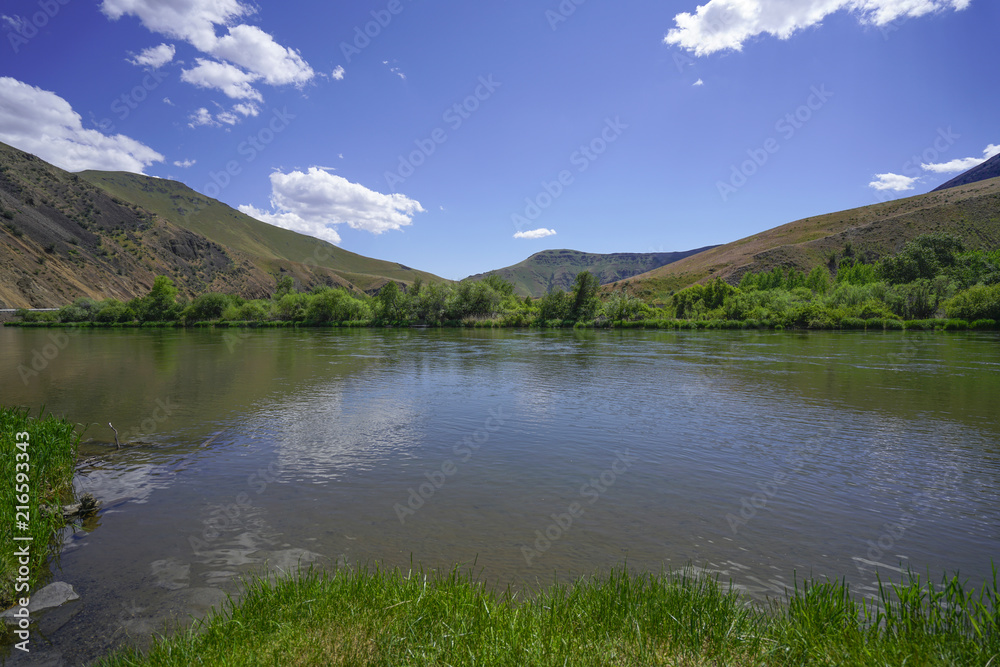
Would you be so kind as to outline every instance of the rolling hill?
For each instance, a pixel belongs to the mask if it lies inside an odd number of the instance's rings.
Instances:
[[[175,182],[131,174],[93,172],[71,174],[27,153],[0,143],[0,284],[0,308],[59,307],[79,297],[128,299],[147,293],[157,275],[169,275],[184,295],[191,296],[208,291],[234,292],[248,298],[268,296],[273,290],[278,276],[293,275],[300,287],[308,288],[323,284],[370,293],[390,280],[406,283],[421,275],[426,280],[442,279],[392,262],[369,259],[308,236],[266,225]]]
[[[707,249],[707,247],[684,252],[652,253],[624,253],[598,254],[569,250],[548,250],[537,253],[516,265],[473,276],[469,279],[477,280],[490,275],[498,275],[514,284],[516,293],[522,296],[540,297],[555,289],[569,290],[572,286],[576,275],[584,271],[589,271],[597,277],[601,284],[614,283],[674,262]]]
[[[1000,246],[1000,177],[902,199],[798,220],[694,255],[634,277],[629,282],[629,291],[653,302],[664,301],[672,292],[717,276],[735,284],[746,271],[766,271],[778,266],[807,271],[820,264],[828,263],[832,255],[843,251],[848,244],[856,254],[874,258],[900,250],[905,243],[922,234],[945,231],[962,238],[970,248],[995,248]]]
[[[79,174],[81,178],[123,200],[153,212],[181,228],[189,230],[225,247],[239,251],[250,257],[257,266],[269,273],[289,272],[304,283],[306,279],[297,265],[316,266],[330,270],[359,289],[369,292],[376,291],[390,279],[403,283],[410,283],[418,276],[425,280],[444,282],[442,278],[397,263],[369,258],[345,250],[321,240],[261,222],[218,201],[197,192],[182,183],[125,172],[84,171]]]

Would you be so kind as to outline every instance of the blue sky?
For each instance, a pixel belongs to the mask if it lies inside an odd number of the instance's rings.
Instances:
[[[672,251],[728,242],[796,219],[925,192],[1000,150],[997,33],[1000,5],[987,0],[705,0],[559,0],[488,2],[389,0],[354,2],[194,0],[5,0],[0,20],[0,139],[67,169],[122,169],[178,180],[263,220],[330,240],[355,253],[396,261],[452,279],[513,264],[542,249],[569,248],[598,253]]]

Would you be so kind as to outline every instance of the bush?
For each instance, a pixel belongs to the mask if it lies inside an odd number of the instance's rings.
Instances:
[[[996,320],[988,319],[980,319],[971,323],[970,326],[971,329],[982,330],[993,330],[998,329]]]
[[[234,305],[236,299],[230,295],[213,292],[201,295],[194,299],[184,310],[182,315],[186,321],[206,321],[217,320],[221,318],[223,313],[230,305]]]
[[[95,321],[104,324],[117,324],[134,321],[135,317],[134,311],[124,304],[114,299],[110,299],[102,303],[101,307],[95,317]]]
[[[977,285],[959,293],[945,304],[945,310],[948,318],[957,318],[972,321],[980,319],[987,319],[1000,320],[1000,283],[991,286]]]

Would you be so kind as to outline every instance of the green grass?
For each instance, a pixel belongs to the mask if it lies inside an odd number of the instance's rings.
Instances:
[[[0,462],[0,579],[0,602],[6,609],[16,597],[23,597],[23,591],[16,591],[19,563],[14,551],[30,543],[30,556],[28,582],[31,592],[48,574],[48,557],[59,547],[58,532],[65,525],[60,506],[71,499],[73,471],[80,437],[73,424],[55,417],[33,418],[24,410],[0,406],[0,446],[3,452]],[[23,505],[21,495],[27,490],[27,530],[17,529],[16,523],[25,517],[17,515],[16,507]],[[31,542],[15,541],[15,537],[32,536]],[[47,512],[42,506],[59,508],[57,512]],[[19,463],[28,463],[28,471],[17,467]],[[27,481],[18,478],[18,472],[27,474]],[[20,433],[28,433],[28,439],[16,437]],[[18,442],[28,442],[27,446],[19,448]],[[18,484],[26,484],[28,489],[18,488]]]
[[[239,604],[228,603],[224,609],[168,639],[159,640],[145,655],[127,648],[97,663],[105,667],[189,665],[742,665],[986,665],[1000,661],[1000,623],[996,577],[976,595],[952,577],[937,588],[911,575],[898,584],[880,585],[879,600],[856,602],[843,582],[812,582],[796,588],[783,603],[756,604],[711,578],[683,573],[653,575],[631,573],[623,568],[566,585],[556,584],[525,600],[509,589],[499,593],[456,568],[445,575],[358,568],[328,573],[311,569],[295,577],[272,581],[256,578],[249,581]]]

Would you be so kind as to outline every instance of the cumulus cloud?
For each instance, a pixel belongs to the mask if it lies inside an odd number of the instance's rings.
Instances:
[[[696,87],[702,86],[705,84],[704,83],[703,79],[699,78],[697,81],[692,84],[692,85]]]
[[[238,103],[233,106],[233,111],[245,117],[255,117],[259,115],[259,109],[255,104],[249,103]]]
[[[143,173],[144,168],[164,160],[164,156],[140,142],[121,134],[110,136],[96,130],[83,128],[81,116],[75,112],[67,101],[56,94],[9,77],[0,77],[0,141],[35,155],[61,168],[71,171],[90,169]]]
[[[202,107],[194,111],[189,118],[189,127],[210,126],[217,124],[212,115],[207,108]]]
[[[883,26],[900,19],[920,16],[949,9],[962,10],[970,6],[971,0],[709,0],[706,4],[698,6],[693,13],[679,13],[674,18],[676,27],[670,30],[664,39],[665,43],[691,51],[700,56],[727,50],[740,51],[747,40],[762,34],[769,34],[781,39],[787,39],[800,30],[820,24],[825,17],[838,11],[848,11],[857,15],[862,24]]]
[[[922,163],[921,166],[924,170],[936,173],[954,173],[963,172],[973,168],[981,164],[1000,153],[1000,145],[989,144],[983,152],[983,158],[970,157],[957,159],[942,163]]]
[[[267,33],[258,27],[234,22],[255,12],[253,8],[236,0],[103,0],[101,9],[109,18],[116,20],[126,15],[136,16],[149,31],[186,41],[205,54],[214,57],[218,62],[199,58],[197,68],[183,72],[182,79],[200,86],[218,88],[231,97],[239,99],[260,99],[260,94],[248,84],[259,79],[270,85],[304,85],[316,74],[297,51],[280,45]],[[216,31],[217,26],[228,29],[220,38]]]
[[[176,48],[172,45],[164,44],[148,48],[144,50],[136,57],[129,59],[129,62],[137,66],[146,67],[157,69],[172,61],[176,52]]]
[[[514,239],[537,239],[544,238],[549,236],[556,235],[556,231],[552,229],[541,228],[525,232],[518,232],[514,234]]]
[[[197,58],[195,67],[182,71],[181,80],[200,87],[218,89],[231,98],[238,99],[249,99],[257,101],[263,101],[261,94],[251,85],[258,77],[230,64]]]
[[[331,75],[335,80],[343,80],[345,76],[345,70],[343,66],[337,66],[333,71]]]
[[[274,211],[267,212],[248,205],[239,206],[241,211],[264,222],[321,238],[336,243],[341,240],[334,227],[345,223],[352,228],[377,234],[411,225],[414,214],[425,211],[419,202],[400,194],[387,195],[374,191],[317,167],[310,167],[307,172],[295,171],[289,173],[273,172],[270,177],[272,189],[271,203]]]
[[[905,191],[913,189],[915,183],[919,181],[919,177],[910,177],[903,175],[888,173],[875,175],[875,180],[869,183],[869,187],[881,191],[891,190],[892,191]]]
[[[174,161],[173,165],[180,168],[190,168],[196,164],[196,160],[188,159],[181,161]]]

